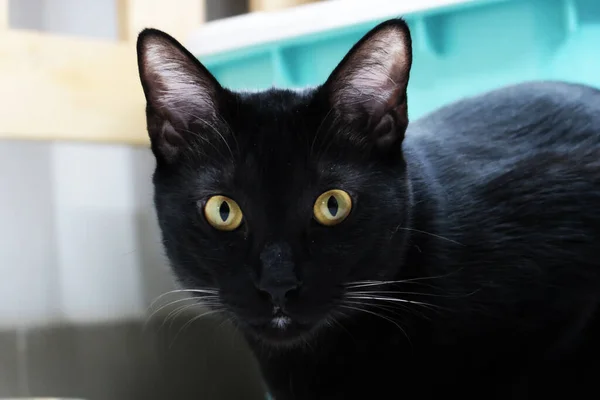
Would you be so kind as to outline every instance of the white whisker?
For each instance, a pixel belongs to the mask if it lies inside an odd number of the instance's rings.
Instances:
[[[444,278],[452,275],[461,271],[462,268],[459,269],[446,274],[428,277],[424,277],[412,278],[400,280],[381,281],[375,280],[366,280],[350,282],[344,285],[347,287],[351,288],[372,286],[392,284],[412,283],[417,282],[428,280]]]
[[[356,341],[354,337],[353,336],[343,324],[335,317],[334,313],[338,313],[345,318],[348,318],[348,315],[344,314],[342,311],[338,310],[332,310],[332,314],[330,318],[332,322],[333,323],[341,328],[354,342]]]
[[[191,297],[187,297],[189,298],[185,298],[172,301],[160,307],[151,313],[146,319],[146,321],[144,325],[145,330],[148,324],[156,314],[168,307],[178,303],[180,303],[184,301],[188,301],[197,300]]]
[[[421,311],[413,307],[408,306],[404,304],[394,303],[390,305],[382,305],[381,303],[371,302],[363,301],[365,300],[357,301],[345,300],[346,303],[357,304],[377,308],[385,311],[394,313],[396,316],[400,312],[406,312],[417,315],[428,320],[432,319]]]
[[[190,293],[213,294],[218,294],[218,290],[214,289],[176,289],[178,290],[174,290],[163,293],[155,298],[151,303],[148,308],[149,309],[150,309],[160,300],[166,296],[171,294],[186,293]]]
[[[175,336],[172,343],[171,343],[170,347],[172,347],[176,341],[177,337],[187,328],[196,321],[200,320],[200,319],[214,314],[223,312],[225,310],[221,309],[214,309],[201,314],[192,318],[188,322],[183,325]]]
[[[389,305],[384,305],[370,302],[360,301],[344,300],[344,303],[351,304],[373,307],[389,312],[391,312],[397,315],[398,310],[409,310],[406,306],[402,305],[398,305],[394,304],[393,306]],[[394,308],[397,307],[399,308]]]
[[[170,319],[172,321],[169,325],[169,331],[170,331],[177,317],[182,314],[187,310],[191,308],[193,308],[197,306],[203,306],[203,304],[199,303],[193,303],[195,304],[190,304],[181,306],[170,312],[165,318],[163,322],[159,328],[159,332]]]
[[[396,291],[389,291],[383,290],[379,291],[375,290],[376,291],[349,291],[348,293],[355,295],[387,295],[391,294],[400,295],[411,295],[420,296],[441,297],[453,297],[453,296],[437,294],[427,293],[416,292]]]
[[[368,300],[374,300],[383,301],[396,302],[410,304],[420,305],[426,307],[440,308],[441,307],[428,303],[415,301],[403,299],[387,297],[375,296],[346,296],[351,299]]]
[[[448,295],[428,293],[416,292],[398,291],[380,290],[358,291],[349,291],[348,293],[352,294],[365,295],[382,295],[389,294],[404,295],[427,296],[433,297],[452,298],[458,298],[467,297],[471,296],[480,291],[480,289],[477,289],[471,292],[461,295],[455,294],[457,295]]]
[[[408,300],[404,299],[392,298],[385,297],[367,296],[360,296],[348,295],[347,298],[360,299],[373,300],[394,301],[403,303],[416,304],[424,304],[422,303]]]
[[[428,235],[435,238],[447,241],[454,244],[462,246],[466,246],[465,245],[461,243],[451,239],[432,233],[412,228],[398,226],[395,231],[400,230],[410,231],[423,234]]]
[[[397,327],[405,336],[411,345],[412,345],[412,343],[408,335],[404,329],[396,322],[390,318],[387,317],[375,312],[362,308],[341,304],[340,306],[345,308],[352,309],[356,311],[359,311],[364,312],[383,319],[391,323]]]

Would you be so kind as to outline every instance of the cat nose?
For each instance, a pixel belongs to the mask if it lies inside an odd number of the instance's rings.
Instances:
[[[277,242],[265,246],[260,255],[261,269],[260,278],[256,288],[276,306],[283,307],[287,300],[298,294],[300,283],[295,272],[295,264],[290,246],[285,243]]]
[[[282,308],[284,308],[288,300],[292,299],[298,295],[300,288],[299,283],[295,282],[293,283],[291,282],[285,285],[281,285],[266,287],[259,287],[258,289],[262,296],[269,299],[273,305]]]

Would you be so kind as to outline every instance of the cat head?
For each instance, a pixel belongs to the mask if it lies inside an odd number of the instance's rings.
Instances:
[[[359,281],[391,279],[398,274],[404,250],[404,231],[397,228],[405,224],[409,213],[410,193],[401,146],[408,123],[406,93],[411,63],[411,41],[407,25],[400,18],[382,23],[368,33],[347,54],[322,86],[302,91],[272,89],[255,93],[237,93],[224,88],[193,55],[167,34],[148,28],[138,38],[139,71],[147,103],[147,127],[157,164],[153,179],[155,188],[155,204],[166,253],[181,286],[198,291],[199,298],[209,292],[212,305],[217,303],[247,332],[272,343],[289,343],[318,331],[330,318],[355,312],[345,297],[348,286]]]

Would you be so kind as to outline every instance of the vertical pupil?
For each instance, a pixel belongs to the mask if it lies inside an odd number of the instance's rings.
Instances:
[[[220,206],[219,209],[219,213],[221,218],[223,222],[227,221],[228,218],[230,214],[230,208],[227,201],[223,201]]]
[[[335,196],[330,196],[327,202],[327,206],[330,213],[334,218],[337,215],[338,211],[339,208],[337,198],[336,200]]]

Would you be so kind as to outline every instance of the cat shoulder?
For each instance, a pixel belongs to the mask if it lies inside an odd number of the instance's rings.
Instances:
[[[600,214],[592,212],[600,202],[600,151],[596,149],[580,149],[572,152],[543,152],[522,159],[510,168],[501,171],[488,178],[485,183],[479,186],[479,198],[486,202],[499,206],[518,217],[534,217],[538,219],[551,219],[555,222],[582,217],[589,221],[594,220],[600,232]]]
[[[523,126],[529,123],[542,122],[550,117],[564,117],[561,121],[567,124],[566,117],[576,115],[584,123],[595,123],[600,129],[600,90],[589,86],[557,81],[532,81],[508,86],[488,91],[482,94],[464,98],[443,107],[415,121],[415,127],[424,130],[437,130],[441,127],[453,126],[462,127],[463,131],[475,130],[479,131],[499,128],[506,125],[513,126],[517,124]]]

